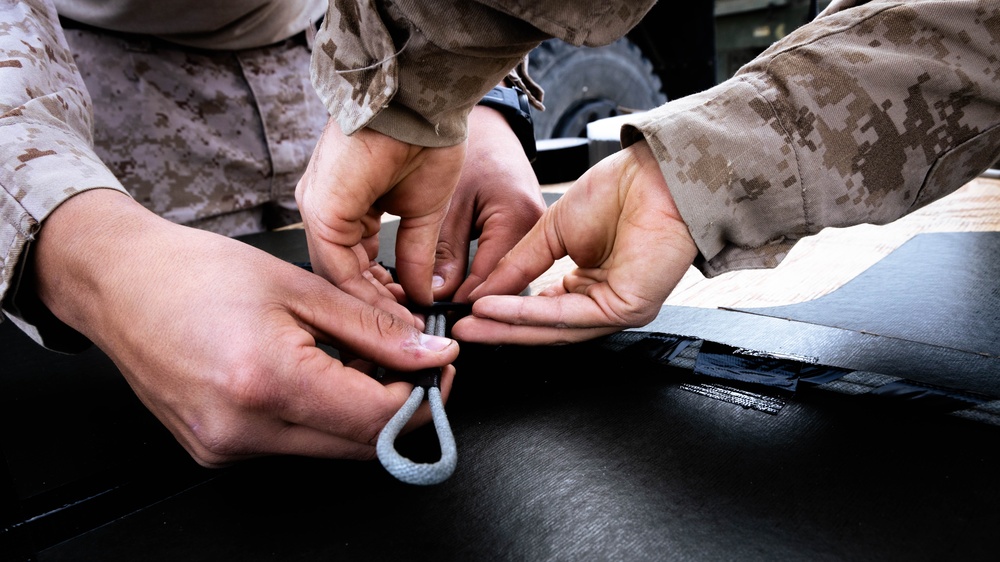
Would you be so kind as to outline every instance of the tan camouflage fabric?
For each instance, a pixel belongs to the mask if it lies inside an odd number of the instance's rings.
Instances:
[[[65,199],[87,189],[103,187],[127,191],[150,210],[176,222],[229,235],[238,235],[298,222],[293,191],[329,115],[308,80],[310,51],[305,33],[270,46],[233,51],[202,50],[178,46],[152,37],[79,29],[74,25],[63,31],[51,3],[41,0],[18,2],[0,0],[0,188],[0,291],[4,312],[35,339],[57,349],[68,338],[60,325],[37,304],[30,286],[19,285],[18,275],[32,240],[46,216]]]
[[[62,16],[100,29],[151,36],[179,45],[215,50],[242,50],[270,45],[292,37],[321,18],[328,4],[326,0],[179,0],[161,1],[139,0],[52,0],[58,13]]]
[[[494,0],[489,2],[404,0],[400,1],[334,0],[318,33],[312,70],[314,85],[346,135],[366,126],[403,141],[423,146],[450,146],[460,142],[466,137],[467,116],[472,107],[541,41],[555,35],[576,45],[594,46],[610,43],[635,26],[656,2],[649,0],[618,2],[604,0],[550,1],[524,1]]]
[[[698,265],[709,276],[736,268],[775,266],[797,239],[829,226],[888,222],[953,190],[998,159],[1000,127],[1000,5],[984,0],[837,1],[820,18],[780,41],[724,84],[649,112],[622,130],[624,144],[645,137],[657,154],[664,176],[701,252]],[[614,40],[642,18],[652,2],[555,2],[366,1],[332,3],[312,54],[311,78],[323,101],[346,133],[367,126],[400,139],[430,147],[461,142],[469,109],[541,40],[553,35],[577,44],[597,45]],[[60,202],[85,188],[123,188],[101,157],[125,178],[157,161],[155,144],[174,142],[169,127],[219,128],[223,112],[208,98],[187,98],[194,90],[146,72],[143,65],[128,67],[121,91],[103,91],[110,61],[79,59],[96,90],[118,102],[100,120],[106,130],[127,123],[115,112],[129,83],[143,79],[185,112],[141,112],[151,130],[130,132],[132,150],[115,148],[99,134],[99,156],[91,147],[91,102],[49,2],[0,0],[0,215],[0,290],[8,314],[17,266],[43,218]],[[282,182],[298,156],[269,146],[266,150],[275,180],[266,196],[258,192],[259,181],[231,196],[228,206],[208,197],[212,189],[188,185],[180,196],[166,194],[182,160],[168,160],[142,180],[128,179],[139,200],[176,220],[210,227],[212,219],[253,209],[259,201],[281,208]],[[292,79],[268,74],[278,69],[237,56],[235,61],[204,57],[217,71],[209,85],[219,103],[233,83],[225,68],[247,73],[252,98],[297,99]],[[234,111],[237,134],[252,137],[255,128],[268,143],[285,140],[267,121],[291,105],[276,102],[255,125]],[[230,149],[187,139],[168,158],[205,153],[216,169],[226,169]],[[119,52],[122,59],[142,60],[144,50],[131,43]],[[262,49],[260,61],[302,56]],[[170,63],[183,72],[196,72],[187,55]],[[74,32],[77,47],[100,39]]]
[[[275,228],[300,221],[293,192],[329,115],[309,82],[308,72],[310,52],[304,41],[289,40],[270,47],[223,52],[180,48],[167,43],[138,36],[108,34],[70,28],[64,33],[93,100],[95,151],[135,199],[154,212],[174,222],[232,236]]]
[[[1000,78],[1000,2],[982,0],[836,1],[814,22],[783,39],[725,83],[706,92],[666,104],[623,128],[624,145],[645,137],[654,150],[672,194],[701,252],[697,264],[707,276],[742,268],[775,267],[797,239],[831,226],[889,222],[958,188],[998,159]],[[365,125],[400,139],[428,146],[447,145],[461,140],[466,110],[537,41],[551,35],[578,44],[600,44],[625,33],[650,7],[647,2],[451,2],[334,2],[319,35],[313,63],[313,82],[347,134]]]
[[[37,233],[42,220],[63,200],[86,189],[101,188],[124,189],[91,148],[92,121],[90,99],[59,28],[53,7],[43,2],[0,0],[0,139],[0,252],[0,296],[4,297],[4,311],[16,319],[19,315],[9,293],[29,242]]]
[[[852,8],[850,2],[835,2],[817,20],[786,37],[739,71],[734,78],[714,88],[653,110],[623,130],[623,144],[645,137],[656,154],[668,186],[701,252],[698,264],[707,276],[743,268],[774,267],[798,239],[829,227],[888,223],[945,195],[981,173],[1000,157],[1000,2],[972,0],[874,1]]]

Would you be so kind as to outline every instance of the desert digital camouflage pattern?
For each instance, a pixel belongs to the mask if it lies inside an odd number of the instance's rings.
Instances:
[[[293,36],[320,19],[327,7],[327,0],[179,0],[161,1],[139,0],[51,0],[60,16],[101,29],[160,38],[173,44],[215,50],[238,50],[255,48],[280,42]]]
[[[889,222],[960,187],[998,158],[1000,110],[1000,2],[982,0],[836,1],[815,21],[777,43],[730,80],[706,92],[675,101],[642,116],[622,131],[625,145],[645,137],[656,154],[670,190],[701,252],[697,264],[707,276],[742,268],[775,267],[797,239],[831,226]],[[462,139],[465,112],[534,42],[552,35],[579,44],[600,44],[623,34],[649,9],[647,2],[488,2],[499,11],[471,2],[434,2],[431,15],[427,3],[387,2],[382,19],[374,3],[333,2],[313,62],[314,82],[346,133],[367,125],[399,139],[429,146],[448,145]],[[424,55],[433,65],[418,64]]]
[[[19,262],[42,221],[61,201],[88,188],[129,189],[145,206],[179,222],[232,234],[287,220],[291,191],[312,147],[304,139],[318,132],[328,108],[346,133],[367,126],[405,141],[428,146],[452,145],[465,138],[467,111],[541,40],[553,36],[589,46],[610,42],[638,22],[653,2],[561,1],[504,2],[335,1],[330,7],[313,52],[310,76],[323,104],[316,104],[294,68],[305,64],[306,46],[294,42],[230,54],[173,50],[158,42],[70,30],[68,46],[51,4],[44,0],[0,0],[0,216],[0,292],[7,314],[18,315],[11,297]],[[997,160],[1000,131],[1000,2],[981,0],[874,0],[864,3],[836,0],[817,20],[780,41],[726,83],[644,114],[623,130],[623,143],[646,139],[658,157],[665,178],[701,253],[698,264],[709,276],[734,269],[775,266],[797,239],[829,226],[889,222],[952,191]],[[92,118],[97,121],[96,152],[92,147]],[[77,72],[72,45],[87,82]],[[92,115],[88,87],[98,107]],[[222,143],[217,131],[232,133]]]
[[[557,1],[507,1],[475,2],[451,0],[439,2],[412,0],[387,2],[334,0],[317,36],[313,68],[313,84],[346,135],[366,126],[398,139],[422,146],[449,146],[461,142],[467,134],[466,121],[470,109],[541,41],[555,35],[574,44],[593,46],[610,43],[635,26],[655,3],[650,0],[630,2],[609,2],[601,0]]]
[[[644,137],[653,148],[671,192],[701,251],[700,269],[710,276],[739,268],[775,267],[797,240],[827,227],[888,223],[955,190],[993,164],[1000,154],[1000,2],[980,0],[930,0],[905,2],[874,1],[852,8],[849,2],[835,2],[815,22],[784,38],[717,88],[666,105],[643,116],[622,132],[625,144]]]
[[[0,243],[0,297],[4,297],[4,311],[16,319],[21,315],[14,303],[12,285],[28,243],[37,233],[42,220],[65,199],[88,189],[99,188],[124,189],[91,148],[91,102],[58,26],[54,9],[45,3],[0,0],[0,137]],[[18,323],[36,338],[28,324]]]
[[[18,2],[0,0],[0,128],[4,142],[0,144],[0,268],[0,292],[5,313],[35,339],[60,347],[42,333],[62,330],[33,298],[33,291],[16,276],[30,243],[47,215],[70,196],[95,187],[126,191],[147,208],[175,222],[228,235],[254,232],[299,221],[293,191],[329,115],[309,82],[309,50],[305,33],[270,46],[234,51],[211,51],[182,47],[149,37],[101,32],[71,23],[64,32],[51,3],[41,0]]]
[[[67,28],[65,34],[87,88],[94,100],[95,151],[139,203],[171,221],[232,236],[265,230],[300,221],[294,201],[294,189],[329,116],[309,82],[308,71],[310,53],[304,41],[290,40],[271,47],[221,52],[180,49],[160,41]]]

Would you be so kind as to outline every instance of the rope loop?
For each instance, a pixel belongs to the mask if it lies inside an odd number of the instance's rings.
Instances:
[[[380,433],[376,447],[377,456],[387,471],[402,482],[417,485],[430,485],[439,484],[449,478],[454,471],[457,464],[457,449],[452,431],[445,412],[439,385],[440,369],[429,369],[437,372],[415,385],[408,399]],[[419,407],[425,396],[425,387],[434,425],[440,446],[442,457],[435,463],[417,463],[401,455],[395,448],[395,441],[406,424]],[[435,314],[428,317],[425,330],[427,334],[444,336],[446,325],[444,314]]]

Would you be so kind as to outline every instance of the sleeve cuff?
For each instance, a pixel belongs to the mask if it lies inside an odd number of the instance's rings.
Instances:
[[[701,93],[681,99],[640,115],[621,130],[624,147],[644,138],[656,156],[672,196],[700,251],[696,264],[708,277],[738,269],[775,267],[797,240],[811,233],[805,216],[801,180],[795,155],[787,135],[781,130],[767,101],[758,94],[758,89],[744,80],[734,79]]]
[[[9,151],[12,160],[3,167],[9,171],[0,178],[0,246],[0,296],[4,314],[37,342],[50,349],[67,352],[80,352],[91,344],[88,340],[55,317],[39,300],[28,271],[30,248],[46,217],[63,202],[75,195],[91,189],[106,188],[127,193],[115,177],[89,148],[67,141],[54,133],[47,144],[41,137],[34,139],[35,147],[28,158]],[[7,126],[4,130],[14,137],[21,132],[16,126]]]
[[[50,350],[66,353],[79,353],[89,348],[92,344],[88,338],[61,321],[41,302],[33,285],[29,280],[32,276],[26,271],[29,269],[31,244],[24,245],[24,251],[15,270],[9,289],[3,303],[3,313],[34,341]]]
[[[408,18],[423,14],[404,13],[399,5],[388,10],[401,10],[384,16],[370,3],[361,3],[352,11],[339,10],[332,4],[317,34],[311,65],[312,82],[321,99],[346,136],[367,127],[398,140],[420,146],[441,147],[459,144],[467,137],[467,116],[479,100],[524,60],[528,52],[544,37],[539,31],[511,18],[503,24],[518,36],[514,45],[488,43],[480,46],[475,36],[464,37],[465,43],[449,43],[446,48],[424,33],[419,24]],[[405,30],[400,21],[410,22]]]

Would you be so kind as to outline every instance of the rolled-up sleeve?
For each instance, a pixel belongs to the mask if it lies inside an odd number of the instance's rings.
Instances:
[[[41,310],[33,300],[35,291],[20,278],[28,249],[46,217],[62,202],[80,192],[95,188],[125,189],[92,150],[92,122],[90,100],[63,37],[54,8],[44,0],[26,0],[20,2],[0,1],[0,127],[0,219],[0,295],[5,313],[37,340],[57,349],[59,344],[44,335],[46,328],[40,324],[53,324],[53,333],[66,334],[69,330],[44,311],[35,318],[34,312]],[[79,347],[78,341],[69,347]]]
[[[312,65],[312,80],[321,98],[345,135],[367,127],[402,141],[423,146],[451,146],[465,139],[467,116],[475,104],[545,38],[558,37],[576,44],[600,44],[622,36],[644,16],[653,2],[614,2],[587,0],[570,4],[552,0],[529,3],[508,1],[475,2],[454,0],[437,2],[361,0],[332,1],[316,39]]]
[[[744,268],[775,267],[797,240],[828,227],[888,223],[957,189],[995,162],[1000,154],[1000,11],[995,2],[970,0],[872,1],[856,7],[839,6],[771,47],[727,81],[710,90],[672,102],[641,116],[621,131],[624,145],[645,138],[655,153],[671,193],[701,252],[697,264],[707,276]]]

